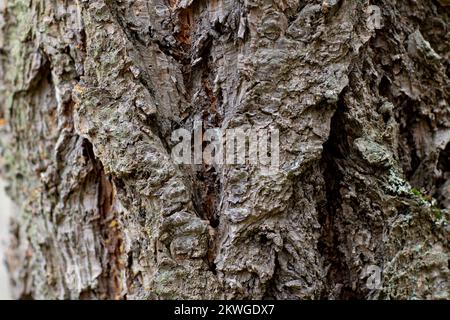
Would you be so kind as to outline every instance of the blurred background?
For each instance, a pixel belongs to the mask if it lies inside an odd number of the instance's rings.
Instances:
[[[7,244],[8,234],[9,218],[10,212],[12,208],[12,204],[6,195],[4,190],[5,184],[0,177],[0,263],[0,299],[11,299],[10,293],[9,282],[6,269],[5,262],[5,251]]]

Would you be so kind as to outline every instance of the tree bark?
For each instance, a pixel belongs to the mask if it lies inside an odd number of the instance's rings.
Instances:
[[[9,183],[8,192],[19,208],[13,218],[8,264],[16,297],[42,299],[173,299],[178,298],[245,299],[376,299],[449,298],[448,277],[449,206],[450,202],[449,1],[259,0],[38,0],[4,1],[2,8],[0,119],[4,174]],[[270,176],[251,164],[229,166],[177,165],[171,157],[173,129],[193,129],[194,121],[202,121],[203,128],[233,129],[243,126],[276,126],[280,132],[280,171]],[[372,285],[377,270],[381,270],[381,284]]]

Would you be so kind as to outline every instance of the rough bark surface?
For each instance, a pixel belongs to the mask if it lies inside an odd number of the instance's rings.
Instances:
[[[43,299],[92,298],[130,299],[215,298],[237,299],[400,298],[449,298],[448,240],[448,209],[450,205],[449,1],[350,0],[29,0],[3,1],[2,5],[0,113],[5,176],[9,182],[8,193],[20,208],[12,221],[12,242],[8,258],[15,297]],[[218,127],[224,129],[250,125],[262,128],[272,124],[280,129],[280,172],[267,176],[256,166],[191,167],[175,165],[171,159],[171,131],[181,127],[189,129],[200,119],[204,128]],[[373,265],[382,269],[382,288],[368,288],[366,268]],[[370,21],[374,4],[382,11],[380,21]]]

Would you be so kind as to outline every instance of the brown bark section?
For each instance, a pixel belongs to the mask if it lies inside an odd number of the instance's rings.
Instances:
[[[16,297],[41,299],[94,298],[126,299],[221,298],[249,299],[388,298],[448,298],[448,217],[450,186],[449,144],[448,5],[445,1],[374,1],[328,0],[290,1],[236,0],[38,1],[6,1],[2,10],[0,131],[9,193],[20,208],[13,219],[12,243],[8,261]],[[171,160],[171,131],[180,128],[192,129],[195,121],[202,120],[203,128],[276,127],[280,129],[280,172],[268,176],[256,166],[178,166]],[[371,288],[366,270],[373,265],[382,270],[381,287]]]

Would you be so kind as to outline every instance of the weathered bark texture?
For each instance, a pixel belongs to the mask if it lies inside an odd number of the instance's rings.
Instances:
[[[12,222],[12,242],[8,260],[16,298],[94,298],[161,299],[170,298],[246,298],[305,299],[332,298],[449,298],[448,240],[448,209],[450,204],[449,1],[341,0],[22,0],[4,1],[2,8],[0,113],[5,176],[9,182],[8,192],[20,208]],[[203,120],[203,128],[275,125],[280,129],[281,170],[275,175],[264,175],[257,166],[192,167],[175,165],[171,159],[171,131],[179,127],[191,129],[195,120]],[[364,270],[372,264],[382,269],[382,288],[370,288]],[[382,11],[378,22],[373,5]]]

